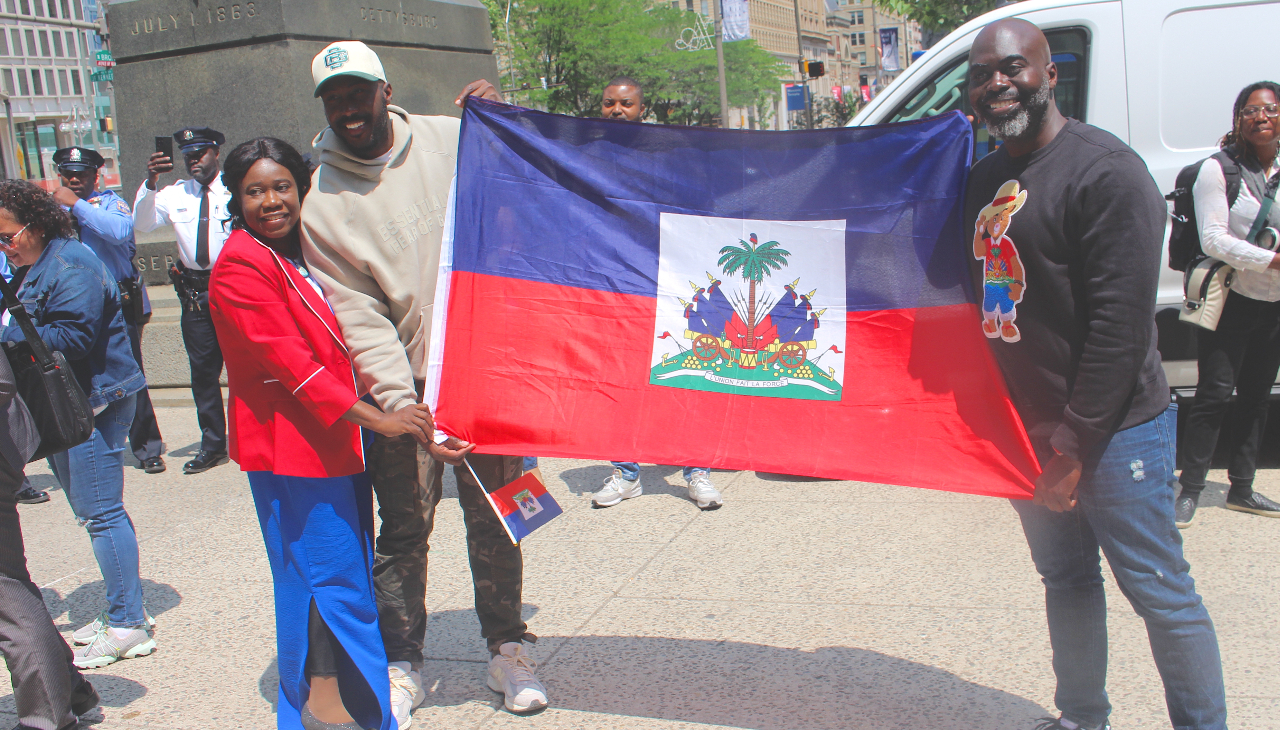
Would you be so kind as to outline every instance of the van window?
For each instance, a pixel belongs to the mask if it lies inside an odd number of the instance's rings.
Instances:
[[[1064,115],[1086,122],[1087,81],[1089,36],[1086,29],[1079,27],[1046,30],[1053,62],[1057,65],[1059,76],[1055,94],[1059,108]],[[887,118],[887,122],[910,121],[958,110],[967,115],[973,115],[967,94],[967,79],[968,63],[965,55],[924,83],[919,90]],[[985,155],[992,147],[984,125],[975,124],[975,160]]]

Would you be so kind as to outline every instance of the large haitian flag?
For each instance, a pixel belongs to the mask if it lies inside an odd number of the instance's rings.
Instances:
[[[451,245],[446,232],[429,359],[437,426],[489,453],[587,458],[727,468],[868,481],[1010,497],[1029,497],[1039,467],[984,339],[969,277],[970,249],[959,220],[972,143],[970,126],[959,113],[897,125],[784,133],[678,127],[558,116],[470,98],[462,120]]]

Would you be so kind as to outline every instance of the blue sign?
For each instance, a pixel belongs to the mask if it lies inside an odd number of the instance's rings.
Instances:
[[[786,88],[787,107],[788,111],[802,111],[806,110],[806,98],[807,86],[800,84],[789,84]]]

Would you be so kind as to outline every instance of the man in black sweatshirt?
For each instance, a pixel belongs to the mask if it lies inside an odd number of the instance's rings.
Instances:
[[[967,194],[966,220],[974,222],[974,270],[984,302],[981,322],[1044,469],[1031,502],[1015,502],[1034,561],[1044,581],[1060,718],[1041,721],[1041,730],[1108,729],[1106,610],[1099,551],[1106,555],[1120,588],[1146,623],[1154,659],[1163,679],[1170,718],[1178,730],[1225,730],[1227,712],[1216,632],[1191,579],[1174,519],[1176,414],[1156,349],[1154,307],[1167,207],[1142,160],[1114,135],[1061,115],[1054,100],[1057,73],[1045,36],[1028,21],[1007,18],[981,30],[970,53],[969,94],[974,113],[1004,145],[973,166]]]

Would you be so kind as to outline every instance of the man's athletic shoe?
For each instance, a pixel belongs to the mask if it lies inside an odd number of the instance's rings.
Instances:
[[[145,473],[152,474],[161,473],[166,470],[166,465],[162,457],[157,456],[146,459],[142,462],[142,466]]]
[[[1102,724],[1094,726],[1086,726],[1077,724],[1063,718],[1041,718],[1033,730],[1112,730],[1109,721],[1104,721]]]
[[[103,611],[94,620],[72,633],[72,645],[81,646],[91,644],[97,635],[106,628],[108,620],[107,612]],[[154,631],[156,624],[156,619],[143,609],[148,631]]]
[[[392,711],[398,724],[399,730],[407,730],[412,723],[411,713],[425,701],[425,693],[422,687],[419,672],[414,670],[409,662],[400,661],[389,663],[390,697]]]
[[[210,452],[201,450],[195,458],[184,464],[183,469],[184,474],[198,474],[229,461],[229,455],[225,452]]]
[[[690,500],[696,503],[701,510],[713,510],[722,507],[722,494],[713,487],[708,474],[696,471],[688,482],[688,495]]]
[[[1198,495],[1184,494],[1179,495],[1175,503],[1175,520],[1176,526],[1180,529],[1184,529],[1188,527],[1192,524],[1197,509],[1198,501]]]
[[[499,646],[499,654],[492,657],[488,664],[487,681],[489,688],[504,695],[504,704],[507,710],[514,713],[529,713],[541,710],[549,706],[546,691],[535,675],[537,664],[524,650],[522,644],[517,642],[509,642]]]
[[[92,643],[75,651],[73,663],[78,669],[89,669],[105,667],[122,659],[129,659],[152,654],[157,648],[156,642],[144,626],[133,627],[123,639],[116,639],[110,629],[105,629],[97,634]]]
[[[50,498],[45,490],[38,490],[33,487],[28,485],[15,494],[15,498],[18,503],[27,504],[36,504],[50,501]]]
[[[1227,509],[1270,517],[1280,517],[1280,505],[1257,492],[1253,492],[1248,498],[1240,498],[1229,494],[1225,505]]]
[[[604,481],[604,487],[592,497],[593,506],[601,508],[615,505],[626,499],[630,499],[641,495],[643,491],[639,477],[635,480],[628,480],[622,477],[620,470],[615,469],[612,475]]]

